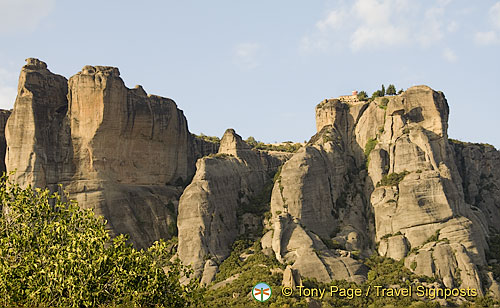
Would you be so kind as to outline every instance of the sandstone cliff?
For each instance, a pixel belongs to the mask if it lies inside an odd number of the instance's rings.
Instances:
[[[11,113],[11,111],[9,110],[0,110],[0,158],[2,158],[2,159],[0,163],[0,174],[4,172],[6,172],[5,160],[3,159],[6,155],[7,146],[5,136],[5,129],[7,120]]]
[[[255,202],[255,196],[262,193],[266,184],[271,181],[271,175],[281,163],[279,159],[262,152],[250,148],[233,129],[228,129],[221,140],[219,151],[215,156],[204,157],[196,162],[197,171],[191,183],[185,190],[180,199],[178,220],[179,240],[178,255],[183,262],[192,266],[195,272],[195,276],[202,277],[202,283],[206,284],[213,280],[219,264],[230,255],[232,244],[239,235],[256,235],[262,227],[262,219],[259,215],[266,204]]]
[[[139,86],[129,90],[124,84],[116,67],[86,66],[77,74],[68,80],[49,71],[46,64],[36,59],[28,59],[20,74],[18,94],[12,114],[8,120],[6,130],[7,148],[6,163],[8,171],[17,171],[16,178],[21,184],[56,189],[55,184],[62,184],[72,198],[77,200],[82,207],[95,209],[96,213],[105,217],[113,234],[125,233],[130,235],[132,241],[140,247],[145,247],[155,240],[169,237],[176,232],[176,205],[185,184],[194,174],[195,162],[203,144],[195,143],[187,127],[187,122],[183,114],[172,100],[148,94]]]
[[[285,284],[292,285],[300,280],[300,276],[326,282],[337,279],[360,282],[366,279],[367,268],[362,264],[362,259],[374,253],[400,260],[415,273],[436,277],[447,287],[477,288],[482,295],[489,291],[500,297],[500,286],[489,271],[486,256],[489,236],[500,233],[500,152],[491,146],[450,141],[447,134],[449,108],[444,94],[425,86],[413,87],[401,94],[367,101],[327,99],[316,106],[317,132],[306,145],[295,153],[275,153],[254,150],[232,129],[227,130],[219,144],[210,142],[189,133],[186,119],[173,100],[147,94],[141,86],[130,89],[125,86],[117,68],[101,66],[87,66],[68,80],[49,71],[45,62],[28,58],[19,78],[18,94],[13,111],[0,111],[0,155],[6,154],[4,170],[16,172],[15,179],[22,184],[57,189],[59,183],[82,207],[91,208],[106,218],[113,234],[126,233],[137,246],[143,247],[160,238],[167,239],[179,232],[178,255],[185,264],[190,264],[204,285],[213,281],[220,265],[230,254],[233,243],[240,237],[261,241],[262,251],[287,266]]]
[[[406,257],[405,264],[417,273],[440,277],[447,287],[461,286],[482,289],[481,270],[485,264],[484,252],[487,247],[488,228],[495,220],[500,204],[493,195],[477,204],[476,197],[482,189],[497,189],[497,177],[492,170],[498,163],[498,152],[493,149],[461,148],[449,144],[447,134],[448,106],[444,95],[425,86],[416,86],[399,95],[369,102],[344,103],[338,100],[326,100],[316,107],[318,134],[311,139],[309,146],[300,151],[284,165],[280,181],[274,187],[272,201],[272,212],[275,217],[272,246],[278,259],[295,262],[293,266],[303,275],[310,276],[326,281],[336,272],[324,256],[341,255],[344,250],[363,255],[378,246],[379,254],[400,260]],[[305,234],[294,241],[294,232],[285,231],[289,225]],[[482,174],[484,184],[480,188],[473,185]],[[325,249],[320,242],[328,243],[336,249]],[[300,256],[307,255],[307,260],[315,259],[316,266]],[[461,180],[468,177],[467,173],[472,173],[471,182]],[[356,279],[354,274],[348,272],[346,279]],[[324,268],[322,275],[313,268]],[[487,157],[487,163],[478,161]],[[309,246],[308,252],[300,251]],[[462,167],[457,167],[457,159]],[[319,251],[317,256],[311,251]]]

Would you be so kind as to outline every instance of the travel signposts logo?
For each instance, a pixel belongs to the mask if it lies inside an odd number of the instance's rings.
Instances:
[[[252,291],[252,295],[254,299],[260,302],[264,302],[268,300],[271,296],[272,292],[271,287],[267,284],[262,282],[258,282],[253,288]]]

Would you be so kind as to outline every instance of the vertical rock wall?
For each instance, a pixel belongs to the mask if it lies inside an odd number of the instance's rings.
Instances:
[[[20,74],[18,94],[14,108],[6,127],[7,150],[6,167],[8,171],[16,171],[15,179],[21,184],[56,189],[55,184],[63,184],[65,190],[85,208],[92,208],[107,220],[109,229],[113,234],[126,233],[137,246],[143,247],[160,238],[168,238],[176,233],[177,202],[187,180],[193,175],[197,152],[183,114],[172,100],[148,94],[139,86],[130,90],[124,85],[117,68],[100,66],[86,66],[68,81],[63,77],[50,72],[45,63],[36,59],[28,59]]]
[[[401,95],[377,99],[371,102],[344,103],[338,100],[326,100],[317,106],[316,113],[318,134],[311,139],[308,146],[297,153],[283,167],[280,178],[273,189],[272,208],[274,226],[272,246],[278,260],[293,263],[292,267],[304,275],[327,281],[338,278],[340,258],[354,254],[369,254],[377,245],[379,254],[397,259],[405,258],[405,264],[417,273],[440,277],[445,286],[484,289],[480,277],[489,273],[480,273],[486,264],[484,255],[488,230],[496,220],[500,203],[494,197],[498,184],[498,172],[493,171],[498,164],[498,152],[492,148],[450,145],[447,134],[448,106],[444,95],[425,86],[417,86],[409,89]],[[342,278],[356,281],[363,278],[357,265]]]

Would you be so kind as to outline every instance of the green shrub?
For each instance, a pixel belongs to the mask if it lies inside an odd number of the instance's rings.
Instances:
[[[409,172],[408,171],[404,171],[400,173],[393,173],[385,175],[382,178],[376,186],[378,187],[383,186],[395,186],[399,184]]]
[[[282,142],[284,143],[278,145],[272,144],[267,144],[263,142],[259,141],[257,141],[254,137],[250,137],[245,140],[248,145],[257,150],[272,151],[286,152],[293,153],[297,152],[302,146],[302,144],[290,141]]]
[[[396,95],[396,89],[394,85],[392,84],[390,84],[387,88],[386,94],[389,95]]]
[[[378,142],[379,141],[374,138],[370,138],[367,142],[365,146],[365,150],[364,151],[365,157],[367,157],[368,158],[372,150],[374,149]]]
[[[182,287],[179,282],[179,277],[190,274],[178,261],[171,262],[166,243],[162,241],[154,243],[148,250],[137,250],[127,243],[127,237],[122,235],[111,240],[102,219],[95,217],[93,211],[80,209],[75,202],[64,202],[60,195],[51,193],[47,190],[33,189],[29,187],[23,190],[19,185],[11,183],[5,176],[0,179],[0,195],[2,210],[0,214],[0,306],[53,307],[97,307],[101,305],[126,304],[153,307],[183,307],[198,301],[200,297],[193,283]],[[169,268],[168,274],[162,268]]]
[[[387,106],[389,102],[389,99],[384,97],[384,98],[381,99],[379,106],[379,108],[384,109],[384,110],[387,109]]]
[[[193,134],[194,137],[204,140],[204,141],[213,143],[220,144],[220,138],[219,138],[215,136],[208,136],[202,133],[199,134],[201,135],[197,135]]]
[[[368,96],[366,92],[364,91],[360,91],[357,95],[358,100],[361,101],[366,101],[368,100]]]

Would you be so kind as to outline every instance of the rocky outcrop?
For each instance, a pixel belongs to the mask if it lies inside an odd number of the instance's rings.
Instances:
[[[478,268],[485,264],[484,251],[487,247],[485,239],[487,230],[482,214],[474,211],[473,206],[465,201],[461,183],[461,179],[455,160],[453,148],[449,145],[447,133],[448,106],[444,95],[424,86],[409,88],[404,94],[389,98],[385,112],[384,123],[376,123],[382,127],[372,138],[378,142],[369,155],[369,176],[379,181],[371,195],[371,201],[375,216],[376,238],[380,242],[379,253],[398,259],[406,257],[405,264],[419,273],[440,277],[446,287],[466,287],[482,289]]]
[[[185,184],[193,174],[197,154],[183,114],[172,100],[148,94],[139,85],[130,90],[125,86],[117,68],[100,66],[86,66],[68,81],[64,77],[50,73],[45,63],[36,59],[28,59],[21,72],[17,99],[6,128],[7,149],[6,164],[9,171],[17,170],[16,178],[20,184],[55,188],[55,184],[63,184],[65,190],[84,208],[93,208],[97,214],[104,216],[113,234],[126,233],[137,246],[143,247],[160,238],[167,238],[176,233],[176,216],[178,200]]]
[[[213,267],[219,265],[231,252],[231,246],[240,233],[247,236],[257,233],[262,227],[262,221],[260,216],[266,209],[266,204],[260,203],[256,196],[262,193],[266,185],[271,182],[271,174],[281,164],[280,160],[262,152],[251,149],[233,130],[229,128],[225,133],[220,143],[219,151],[216,155],[202,158],[196,164],[196,173],[191,183],[185,190],[180,199],[178,220],[179,240],[178,255],[183,262],[192,266],[197,277],[202,277],[202,282],[207,283],[213,280],[215,273]]]
[[[302,275],[324,281],[335,279],[363,280],[364,269],[353,258],[349,259],[349,267],[343,259],[353,255],[369,255],[377,245],[379,254],[399,260],[405,258],[405,264],[417,273],[440,277],[444,286],[483,289],[480,277],[484,268],[487,231],[497,232],[496,226],[499,202],[495,196],[498,191],[498,152],[493,147],[449,143],[447,134],[448,106],[444,95],[425,86],[416,86],[397,96],[378,98],[370,102],[345,103],[337,99],[325,100],[316,107],[317,133],[306,146],[285,163],[273,190],[271,206],[273,230],[265,236],[267,247],[272,236],[272,248],[278,260],[289,263]]]
[[[365,279],[367,270],[355,257],[362,255],[369,255],[371,250],[373,218],[370,214],[371,210],[365,196],[364,179],[367,173],[362,168],[364,161],[361,156],[362,150],[353,143],[354,124],[363,108],[352,108],[337,100],[323,102],[317,108],[317,114],[332,112],[331,114],[320,118],[332,120],[323,126],[319,125],[320,132],[312,138],[308,145],[300,150],[284,164],[274,186],[271,200],[272,226],[272,247],[278,260],[284,263],[293,263],[292,268],[298,271],[301,275],[325,282],[345,279],[350,281],[361,282]]]
[[[70,137],[65,130],[65,119],[68,106],[67,94],[68,90],[67,79],[62,76],[51,73],[44,62],[30,58],[22,69],[19,78],[18,93],[12,113],[7,122],[5,132],[7,147],[5,162],[7,171],[16,171],[14,178],[21,184],[30,184],[37,187],[45,187],[57,183],[62,174],[69,175],[71,167],[67,163],[71,160]]]
[[[465,201],[469,204],[474,205],[473,210],[482,214],[487,225],[488,230],[493,233],[500,233],[500,226],[498,223],[500,220],[500,152],[490,145],[484,144],[465,143],[453,140],[449,143],[454,151],[456,164],[460,175]]]
[[[5,129],[7,120],[11,113],[11,111],[9,110],[0,110],[0,158],[5,158],[6,154],[7,146],[5,136]],[[6,172],[5,159],[2,159],[0,163],[0,174],[4,172]]]
[[[49,71],[45,62],[28,58],[19,78],[18,95],[12,112],[0,111],[0,154],[5,153],[4,171],[16,171],[14,178],[21,184],[58,190],[58,183],[84,208],[92,208],[108,221],[108,227],[113,234],[127,233],[137,246],[143,247],[160,238],[167,239],[179,232],[178,256],[186,264],[191,265],[203,285],[212,282],[221,262],[230,255],[232,245],[239,236],[261,241],[262,252],[287,265],[283,282],[287,286],[300,285],[300,275],[326,282],[343,279],[359,283],[366,279],[367,269],[359,260],[374,253],[400,260],[415,273],[438,277],[445,287],[477,288],[481,296],[489,290],[499,296],[500,287],[488,270],[485,253],[488,249],[488,236],[500,233],[500,152],[488,145],[448,141],[447,129],[449,109],[444,95],[425,86],[412,87],[400,95],[380,98],[368,101],[328,99],[316,106],[317,133],[296,154],[255,151],[230,128],[218,143],[189,134],[186,118],[172,100],[146,93],[140,85],[130,89],[125,86],[116,67],[87,66],[68,80]]]

